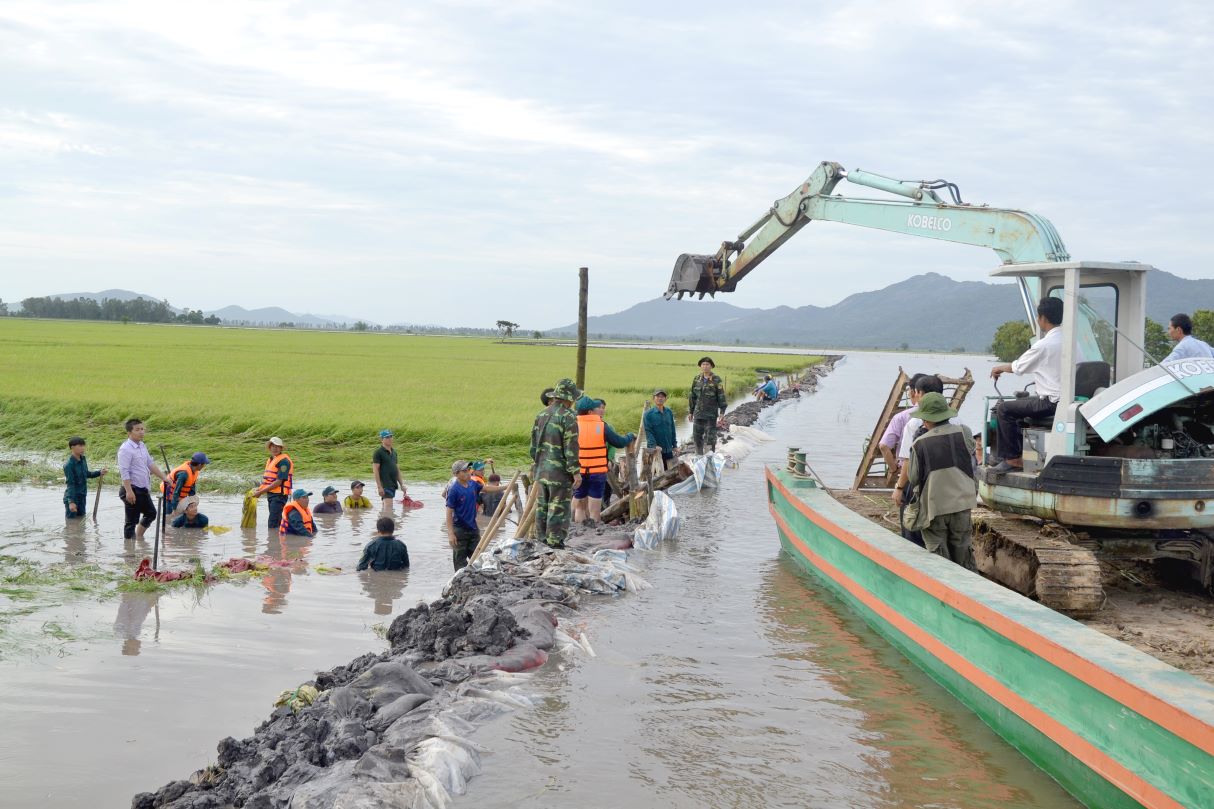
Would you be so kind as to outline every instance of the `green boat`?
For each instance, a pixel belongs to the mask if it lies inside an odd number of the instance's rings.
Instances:
[[[768,468],[766,476],[769,505],[783,549],[855,610],[875,629],[1030,760],[1086,805],[1103,809],[1126,807],[1214,807],[1214,687],[1169,665],[935,555],[927,553],[844,506],[808,476],[790,455],[789,469]]]

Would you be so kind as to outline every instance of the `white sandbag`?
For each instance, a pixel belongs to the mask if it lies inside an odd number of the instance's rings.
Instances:
[[[664,491],[656,491],[652,496],[648,515],[643,525],[634,531],[633,540],[634,547],[644,549],[652,549],[660,543],[676,537],[679,527],[679,514],[673,500]]]

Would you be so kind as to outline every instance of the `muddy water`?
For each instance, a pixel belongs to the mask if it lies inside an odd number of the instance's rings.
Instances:
[[[795,806],[1074,807],[1063,792],[900,656],[781,554],[763,497],[762,463],[781,461],[788,443],[807,447],[817,472],[833,483],[847,482],[899,362],[919,367],[914,357],[855,352],[823,381],[817,394],[770,412],[759,425],[778,437],[728,473],[721,490],[679,500],[686,521],[680,540],[636,558],[654,590],[618,599],[587,599],[581,617],[599,657],[554,658],[532,680],[540,708],[498,719],[474,737],[488,748],[483,772],[457,806]],[[173,536],[166,554],[168,565],[258,553],[306,559],[308,572],[277,571],[263,578],[156,597],[129,595],[99,602],[92,596],[42,608],[20,620],[27,641],[1,661],[0,795],[5,806],[124,806],[135,791],[151,789],[213,760],[215,743],[225,735],[245,736],[266,715],[277,692],[364,651],[383,647],[374,629],[393,611],[437,594],[450,571],[435,489],[413,488],[429,506],[403,518],[414,569],[405,576],[318,575],[317,563],[352,569],[374,517],[326,519],[316,540],[283,546],[263,528],[202,539]],[[0,497],[0,552],[51,561],[129,562],[150,548],[123,549],[119,501],[104,496],[99,531],[88,524],[63,529],[57,492],[17,487]],[[238,501],[211,497],[203,510],[222,526],[239,522]],[[932,356],[921,363],[952,374],[979,361]],[[72,627],[77,640],[37,632],[47,621]],[[981,407],[976,403],[962,420],[977,425]]]

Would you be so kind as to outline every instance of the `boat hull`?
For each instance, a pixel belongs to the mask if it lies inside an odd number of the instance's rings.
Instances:
[[[1034,763],[1090,807],[1209,807],[1214,790],[1214,687],[916,547],[844,507],[809,479],[771,468],[766,472],[769,502],[783,548],[894,645]]]

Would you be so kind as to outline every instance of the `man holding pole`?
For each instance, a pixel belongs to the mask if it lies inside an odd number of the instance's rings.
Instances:
[[[122,484],[120,495],[123,499],[125,512],[124,539],[142,540],[147,528],[157,518],[157,509],[150,496],[150,475],[154,475],[165,484],[171,486],[172,482],[154,462],[144,442],[146,428],[141,419],[131,417],[124,425],[128,438],[120,447],[117,454],[118,466]]]
[[[563,548],[569,526],[572,491],[581,484],[577,419],[570,405],[582,395],[572,379],[564,378],[553,389],[551,404],[536,417],[532,432],[530,454],[534,462],[533,476],[538,485],[535,516],[536,538],[553,548]]]

